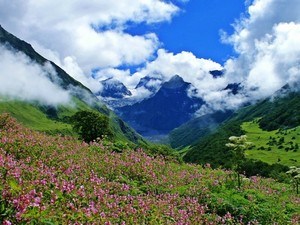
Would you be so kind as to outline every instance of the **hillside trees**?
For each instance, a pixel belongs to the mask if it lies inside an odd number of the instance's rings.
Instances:
[[[104,135],[106,135],[110,137],[112,136],[112,132],[109,127],[109,118],[106,116],[102,114],[96,112],[90,111],[80,111],[76,113],[70,118],[72,125],[73,123],[73,128],[86,143],[87,141],[87,143],[102,137]]]

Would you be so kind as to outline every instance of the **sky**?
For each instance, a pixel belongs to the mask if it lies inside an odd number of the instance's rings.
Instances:
[[[245,12],[246,6],[244,0],[228,0],[223,3],[225,4],[220,4],[220,0],[191,0],[181,4],[179,4],[181,10],[178,14],[174,16],[171,22],[166,22],[149,26],[145,24],[133,25],[126,30],[131,34],[142,34],[146,32],[155,32],[164,48],[171,52],[178,53],[185,51],[192,52],[195,56],[210,59],[219,63],[223,63],[234,54],[232,46],[222,43],[221,40],[220,32],[225,31],[230,33],[233,32],[233,24],[237,18],[238,18]]]
[[[165,0],[121,0],[117,1],[97,0],[64,0],[63,4],[57,0],[0,0],[0,23],[5,29],[31,44],[41,54],[63,68],[72,76],[95,92],[102,90],[99,81],[112,77],[121,81],[134,93],[133,97],[144,98],[150,95],[145,89],[133,89],[143,76],[159,77],[166,81],[176,74],[182,76],[184,80],[191,83],[198,90],[196,94],[208,103],[198,111],[199,115],[213,111],[238,108],[246,102],[253,102],[271,95],[287,83],[293,84],[300,81],[300,0]],[[230,83],[241,83],[243,91],[235,96],[223,89]],[[224,77],[213,78],[209,72],[213,70],[225,70]]]

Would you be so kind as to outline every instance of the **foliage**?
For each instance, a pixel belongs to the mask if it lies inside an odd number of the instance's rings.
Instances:
[[[22,127],[11,118],[7,118],[5,123],[0,130],[0,224],[7,224],[147,224],[151,225],[164,224],[209,224],[213,225],[222,224],[297,224],[300,218],[299,197],[285,184],[278,183],[273,180],[254,176],[243,182],[242,192],[232,188],[234,181],[232,171],[214,170],[208,165],[204,168],[198,165],[180,164],[174,161],[165,160],[161,155],[150,156],[140,149],[132,150],[126,149],[118,153],[102,142],[94,142],[89,145],[70,137],[48,136]]]
[[[232,160],[231,162],[232,154],[228,150],[228,149],[224,147],[228,141],[228,138],[231,136],[244,134],[240,127],[240,121],[232,121],[231,123],[227,123],[223,125],[214,133],[203,138],[200,142],[193,146],[191,148],[183,158],[186,162],[197,163],[203,164],[210,163],[212,167],[219,167],[220,165],[226,168],[232,168]]]
[[[294,166],[290,167],[290,170],[285,173],[290,174],[291,174],[291,175],[293,178],[293,182],[295,185],[296,189],[296,193],[299,194],[299,190],[300,178],[300,168],[298,168]]]
[[[229,137],[229,141],[231,141],[225,145],[229,148],[230,148],[232,154],[233,168],[237,175],[238,184],[238,188],[242,187],[241,186],[241,177],[240,175],[242,166],[244,163],[246,158],[245,157],[245,151],[253,144],[249,142],[247,142],[247,136],[245,135],[241,135],[240,137],[234,136]]]
[[[263,131],[282,128],[280,129],[284,130],[287,128],[295,128],[300,125],[299,115],[300,101],[300,92],[290,92],[283,95],[279,93],[277,97],[273,97],[259,102],[257,104],[245,107],[239,110],[221,125],[215,132],[200,139],[197,143],[192,145],[184,157],[185,162],[199,163],[202,164],[209,163],[214,167],[219,167],[232,168],[232,162],[230,161],[231,155],[224,146],[227,142],[228,138],[233,135],[238,135],[247,134],[251,138],[250,134],[241,128],[241,125],[245,122],[253,121],[254,119],[259,118],[258,124]],[[297,148],[299,145],[297,135],[293,141],[293,150],[290,152],[291,146],[286,145],[281,147],[284,151],[277,151],[271,146],[261,146],[260,143],[253,143],[257,146],[252,150],[246,152],[247,156],[255,160],[247,160],[247,168],[253,168],[257,163],[258,159],[271,164],[277,163],[281,163],[288,166],[293,165],[297,166],[299,162],[294,161],[293,158],[300,152]],[[286,172],[286,167],[282,167],[282,171],[278,171],[279,167],[265,164],[260,164],[263,166],[264,176],[273,177],[274,173],[273,168],[276,168],[276,174]],[[263,147],[267,150],[271,147],[271,151],[263,151],[257,149]],[[249,140],[252,142],[256,142],[251,139]],[[281,161],[277,162],[279,157]],[[294,157],[290,157],[292,153]],[[287,145],[287,140],[284,141]],[[249,173],[249,171],[244,172]]]
[[[300,166],[300,152],[298,149],[300,142],[300,127],[296,127],[291,129],[280,129],[272,131],[268,131],[262,130],[259,126],[260,118],[248,122],[244,122],[241,127],[247,136],[249,141],[253,142],[253,147],[248,151],[246,153],[247,158],[256,160],[260,160],[271,165],[272,164],[281,164],[287,166]]]
[[[100,138],[105,135],[108,136],[112,136],[112,133],[109,127],[109,121],[108,117],[102,114],[92,111],[79,111],[74,114],[70,119],[73,125],[73,128],[79,135],[84,141],[88,143],[97,139]]]
[[[300,93],[298,92],[291,92],[282,97],[282,96],[277,97],[272,101],[276,103],[274,104],[270,104],[269,108],[268,113],[263,116],[260,122],[260,126],[264,129],[269,131],[274,130],[281,128],[292,128],[299,125],[300,123],[300,116],[299,112],[300,106]]]

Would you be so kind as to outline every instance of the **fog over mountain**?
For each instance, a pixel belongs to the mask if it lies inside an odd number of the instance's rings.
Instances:
[[[42,66],[32,61],[28,56],[27,57],[24,53],[15,51],[12,49],[0,44],[0,66],[1,70],[0,83],[0,94],[10,99],[15,99],[29,101],[36,101],[42,104],[52,105],[65,104],[69,104],[71,97],[69,91],[63,89],[57,84],[55,82],[59,83],[60,81],[55,71],[49,62]],[[50,82],[49,75],[54,82]]]

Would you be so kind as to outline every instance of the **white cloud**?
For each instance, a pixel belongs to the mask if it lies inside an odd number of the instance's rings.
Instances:
[[[5,47],[0,45],[0,66],[1,70],[0,75],[0,94],[10,99],[16,99],[28,101],[36,101],[43,104],[53,105],[55,106],[59,104],[67,104],[71,100],[70,95],[68,91],[64,90],[57,85],[51,82],[48,76],[50,76],[55,81],[59,81],[59,80],[50,64],[46,64],[42,67],[37,64],[33,62],[26,56],[22,53],[18,52],[13,52]]]
[[[271,95],[283,86],[288,83],[300,81],[299,65],[300,63],[300,2],[297,0],[256,0],[249,6],[247,15],[240,19],[235,25],[235,31],[232,35],[222,37],[225,42],[232,44],[239,56],[228,60],[224,65],[226,72],[225,76],[228,82],[242,83],[245,89],[244,93],[239,94],[235,96],[224,93],[219,96],[215,96],[209,103],[211,108],[219,108],[220,106],[224,108],[231,106],[235,108],[247,101],[255,101]]]
[[[33,44],[34,48],[41,50],[45,57],[49,58],[57,63],[67,61],[71,58],[78,66],[86,76],[90,74],[91,69],[101,67],[99,68],[116,67],[122,65],[136,65],[144,62],[152,57],[160,43],[155,34],[147,34],[136,36],[128,34],[124,31],[127,22],[139,23],[144,22],[148,24],[165,21],[169,21],[180,9],[170,2],[158,0],[127,0],[117,1],[95,0],[90,1],[74,0],[66,0],[62,2],[57,0],[44,0],[40,1],[32,0],[25,1],[17,0],[0,0],[0,23],[9,31]],[[61,63],[62,67],[68,70],[68,67]],[[74,75],[77,79],[79,75]],[[86,83],[84,79],[81,82]],[[105,27],[109,29],[101,29]],[[75,72],[71,70],[67,72]]]
[[[185,81],[193,84],[198,90],[199,96],[205,99],[205,95],[209,92],[215,90],[219,90],[220,86],[224,87],[224,82],[225,80],[221,78],[216,80],[209,72],[213,70],[222,70],[222,66],[219,64],[210,60],[198,58],[190,52],[182,52],[177,54],[169,53],[162,49],[158,50],[158,57],[153,61],[146,64],[145,68],[142,69],[134,74],[132,76],[138,78],[146,76],[157,76],[157,74],[160,74],[164,81],[168,81],[172,76],[177,75],[181,76]]]

